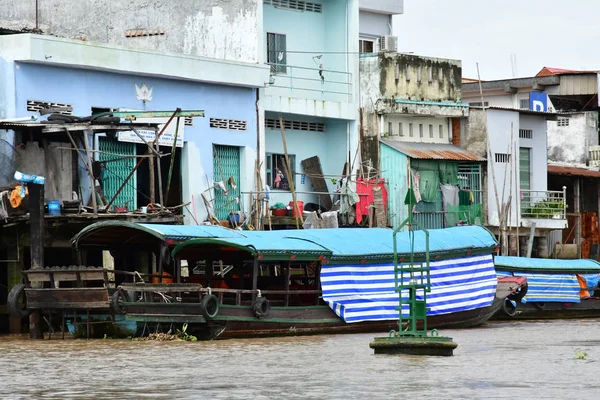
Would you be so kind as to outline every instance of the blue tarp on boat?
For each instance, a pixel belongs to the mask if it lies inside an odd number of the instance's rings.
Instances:
[[[498,270],[526,272],[533,273],[533,272],[548,273],[552,272],[559,273],[585,273],[596,272],[600,273],[600,263],[594,260],[588,259],[565,260],[533,258],[506,256],[496,256],[493,261]]]
[[[355,322],[398,319],[398,312],[399,296],[395,291],[393,262],[383,264],[335,265],[322,265],[321,280],[324,299],[336,314],[349,323]],[[431,292],[427,294],[428,316],[437,315],[470,310],[490,306],[495,296],[497,281],[491,254],[457,258],[430,262]],[[409,315],[408,306],[402,310],[403,315]],[[422,300],[422,291],[416,295]],[[407,297],[408,293],[403,293],[403,297]]]
[[[393,255],[393,230],[385,228],[343,228],[335,229],[289,230],[267,232],[270,234],[310,240],[323,246],[331,251],[333,259],[338,258],[388,256]],[[487,229],[477,226],[462,226],[450,228],[429,230],[429,252],[434,253],[450,252],[458,250],[483,249],[496,247],[497,243],[494,237]],[[412,236],[407,232],[399,232],[397,236],[397,250],[399,254],[410,254],[412,248]],[[425,233],[417,230],[414,234],[414,252],[418,254],[425,254],[426,246]]]
[[[576,303],[580,302],[580,286],[576,274],[534,274],[518,272],[498,271],[497,276],[517,276],[527,278],[528,290],[526,296],[521,300],[523,303],[532,302],[557,302]]]

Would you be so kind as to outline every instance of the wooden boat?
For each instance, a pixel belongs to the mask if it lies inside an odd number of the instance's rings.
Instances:
[[[215,338],[381,331],[398,328],[398,294],[390,290],[389,273],[393,257],[392,231],[388,229],[329,229],[262,232],[238,231],[212,226],[172,226],[139,224],[123,222],[105,222],[89,226],[72,239],[82,266],[99,259],[103,251],[110,251],[114,258],[114,268],[69,267],[27,271],[26,311],[39,310],[65,318],[72,332],[79,331],[82,336],[127,336],[189,324],[189,331],[203,338]],[[523,286],[523,279],[513,277],[496,279],[491,256],[497,244],[490,232],[480,227],[458,227],[430,232],[430,262],[437,287],[454,290],[454,301],[440,291],[436,305],[436,286],[428,297],[428,328],[464,328],[483,324],[502,306],[505,298]],[[334,280],[329,279],[345,269],[368,273],[376,272],[374,279],[353,280],[353,290],[360,290],[361,282],[374,282],[383,277],[385,301],[381,305],[373,298],[368,299],[366,317],[348,318],[357,294],[337,293]],[[415,232],[415,260],[425,262],[425,241],[423,232]],[[410,238],[407,232],[398,236],[400,262],[404,262],[410,248]],[[464,282],[452,283],[444,273],[461,268],[463,264],[467,266],[460,277]],[[352,279],[353,273],[343,277]]]
[[[527,292],[521,295],[507,299],[495,317],[499,319],[549,319],[600,317],[600,293],[597,289],[600,278],[600,263],[590,259],[572,260],[542,259],[515,257],[499,256],[494,259],[495,266],[499,277],[511,277],[518,276],[525,277],[528,283]]]

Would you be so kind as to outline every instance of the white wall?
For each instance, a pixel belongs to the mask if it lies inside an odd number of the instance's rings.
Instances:
[[[495,192],[497,194],[501,208],[502,203],[508,201],[510,194],[510,165],[506,163],[495,163],[495,153],[510,153],[511,143],[511,125],[512,123],[513,141],[518,140],[519,119],[519,115],[518,111],[487,110],[487,117],[488,137],[493,160],[488,160],[487,172],[488,178],[488,190],[487,194],[488,210],[488,224],[491,226],[499,226],[499,221],[498,210]],[[514,171],[513,174],[513,193],[511,205],[511,217],[513,224],[516,220],[516,200],[514,185]],[[515,157],[517,167],[518,169],[518,157]],[[505,188],[503,197],[502,193],[503,185]],[[495,176],[495,186],[493,176]]]
[[[428,118],[405,116],[391,114],[384,117],[383,134],[395,140],[424,143],[434,143],[447,144],[451,142],[450,126],[448,118]],[[413,137],[409,135],[410,123],[413,127]],[[420,125],[423,125],[423,137],[420,137]],[[433,138],[431,138],[429,128],[431,124],[433,131]],[[402,123],[403,136],[400,136],[400,123]],[[442,136],[440,139],[439,131],[441,125],[442,129]],[[390,133],[390,122],[392,130]]]
[[[559,126],[559,121],[548,121],[548,159],[551,161],[582,165],[586,165],[589,158],[589,147],[598,145],[598,127],[597,112],[589,112],[572,114],[568,119],[568,126]]]
[[[542,191],[547,191],[547,155],[546,120],[544,116],[540,116],[520,114],[518,111],[488,110],[487,115],[488,132],[493,161],[488,163],[488,191],[487,195],[488,207],[488,225],[493,226],[500,226],[492,173],[492,168],[494,168],[496,187],[500,204],[507,201],[512,193],[510,226],[517,227],[517,212],[520,206],[519,202],[520,196],[519,174],[513,171],[520,171],[519,158],[519,147],[531,148],[531,190]],[[505,153],[513,154],[513,164],[512,175],[509,163],[495,163],[495,153]],[[519,139],[519,129],[529,129],[533,131],[532,139]],[[516,143],[517,148],[511,147],[511,123],[513,143]],[[523,225],[523,221],[519,221],[519,225]]]

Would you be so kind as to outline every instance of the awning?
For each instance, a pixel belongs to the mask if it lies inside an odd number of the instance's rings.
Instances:
[[[80,231],[72,240],[75,247],[83,245],[106,246],[115,246],[124,245],[129,246],[138,245],[153,245],[165,241],[180,242],[185,240],[203,237],[214,238],[220,237],[241,238],[246,237],[237,231],[218,226],[194,225],[177,225],[143,224],[121,221],[107,221],[105,222],[99,222],[88,226]]]
[[[584,168],[571,167],[554,165],[549,164],[547,170],[548,174],[555,175],[569,176],[589,178],[600,178],[600,171],[597,171]]]
[[[495,256],[494,261],[497,270],[505,271],[531,273],[560,273],[565,274],[588,273],[600,273],[600,263],[590,259],[562,260],[556,259],[545,259],[507,256]]]
[[[430,159],[445,160],[468,161],[485,161],[485,159],[477,155],[452,144],[424,143],[416,143],[385,139],[382,139],[381,142],[390,147],[414,159]]]

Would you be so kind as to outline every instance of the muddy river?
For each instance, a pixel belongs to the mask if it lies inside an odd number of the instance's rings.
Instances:
[[[111,399],[134,398],[257,399],[409,399],[415,398],[460,399],[562,399],[596,397],[600,386],[600,320],[574,320],[567,321],[490,323],[484,327],[468,330],[445,330],[440,333],[453,337],[458,346],[453,357],[431,357],[374,355],[368,345],[375,334],[317,336],[199,342],[136,342],[129,340],[58,340],[32,341],[23,337],[0,337],[0,398],[100,398]]]

